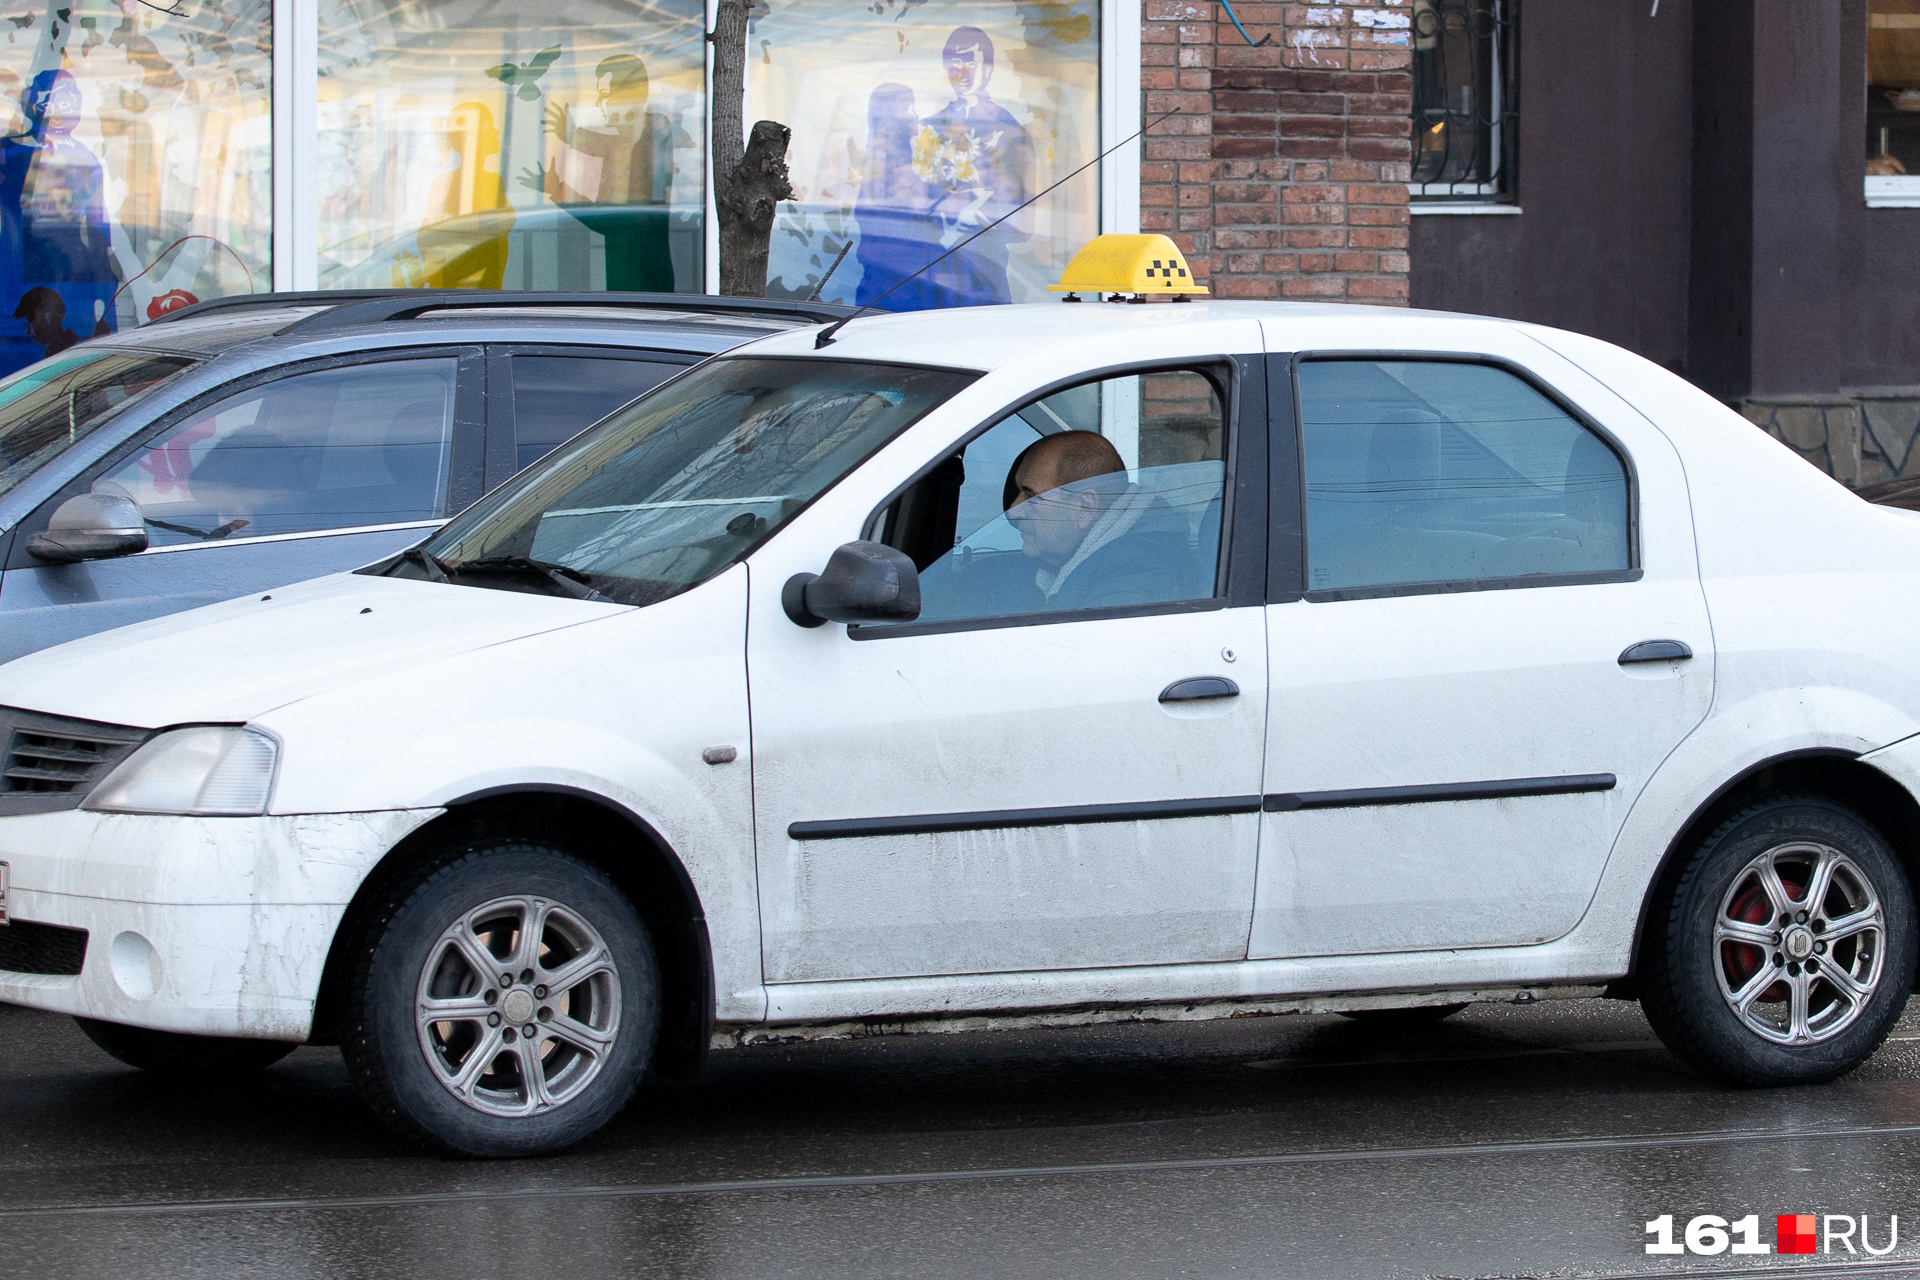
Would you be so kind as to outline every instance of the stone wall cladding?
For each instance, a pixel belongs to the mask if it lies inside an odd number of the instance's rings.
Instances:
[[[1143,140],[1141,230],[1169,233],[1215,296],[1408,304],[1408,196],[1411,103],[1410,0],[1383,0],[1357,7],[1237,2],[1233,8],[1255,41],[1271,34],[1268,44],[1252,48],[1233,25],[1224,5],[1207,0],[1145,0],[1142,50],[1145,121],[1178,107],[1182,113],[1152,127]]]
[[[1878,389],[1846,389],[1837,397],[1796,396],[1749,398],[1737,404],[1743,414],[1809,462],[1849,486],[1856,488],[1887,480],[1920,477],[1920,387]]]

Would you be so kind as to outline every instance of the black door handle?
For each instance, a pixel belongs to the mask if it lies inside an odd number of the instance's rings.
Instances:
[[[1650,640],[1631,645],[1620,654],[1618,661],[1620,665],[1689,659],[1694,655],[1689,646],[1683,642],[1672,640]]]
[[[1224,677],[1210,676],[1189,678],[1173,682],[1160,693],[1158,701],[1162,703],[1188,702],[1237,697],[1240,691],[1236,683]]]

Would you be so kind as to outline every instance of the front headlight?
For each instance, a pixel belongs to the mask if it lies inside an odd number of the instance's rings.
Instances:
[[[164,732],[141,746],[93,790],[81,807],[91,811],[209,816],[253,816],[265,812],[277,757],[277,742],[264,733],[238,726],[199,726]]]

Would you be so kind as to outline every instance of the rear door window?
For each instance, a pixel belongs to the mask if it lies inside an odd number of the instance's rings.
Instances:
[[[1355,359],[1305,362],[1298,373],[1306,506],[1308,591],[1315,592],[1433,584],[1479,584],[1627,571],[1631,566],[1630,486],[1626,465],[1608,441],[1528,383],[1505,369],[1459,361]]]
[[[602,355],[531,354],[515,353],[507,358],[510,387],[511,426],[516,468],[520,470],[624,404],[682,370],[685,364]]]

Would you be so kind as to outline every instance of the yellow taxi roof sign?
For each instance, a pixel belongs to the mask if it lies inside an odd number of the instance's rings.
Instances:
[[[1169,237],[1159,234],[1103,234],[1093,239],[1076,254],[1065,270],[1060,283],[1049,287],[1050,291],[1103,293],[1160,294],[1206,294],[1208,290],[1194,282],[1185,259]]]

